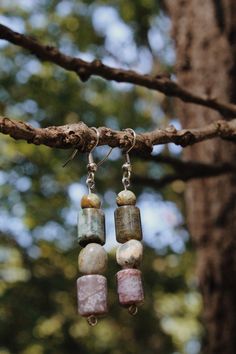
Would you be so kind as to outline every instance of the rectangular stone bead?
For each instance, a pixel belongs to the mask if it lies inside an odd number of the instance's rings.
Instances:
[[[126,242],[131,239],[135,239],[141,241],[142,239],[142,233],[141,220],[139,208],[136,207],[136,206],[128,205],[127,206],[123,206],[119,207],[115,210],[115,220],[116,238],[118,242],[122,243]]]
[[[106,314],[108,310],[107,307],[107,281],[105,277],[101,275],[86,275],[77,279],[77,289],[78,307],[78,311],[81,316],[87,317],[91,315],[97,316]]]
[[[103,211],[101,209],[89,208],[84,208],[79,211],[78,216],[78,240],[79,244],[83,247],[92,242],[101,244],[102,246],[105,242],[105,219]]]
[[[116,274],[117,282],[117,288],[119,299],[120,304],[123,306],[127,306],[135,304],[136,305],[143,303],[144,299],[144,295],[143,290],[141,276],[141,271],[137,269],[125,269],[120,271]]]

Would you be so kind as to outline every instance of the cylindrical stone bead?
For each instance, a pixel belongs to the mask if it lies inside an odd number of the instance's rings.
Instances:
[[[87,245],[89,243],[98,243],[103,245],[105,242],[105,219],[103,211],[100,209],[90,208],[86,208],[81,210],[80,210],[78,214],[78,240],[79,244],[83,247]]]
[[[136,305],[142,304],[144,300],[144,296],[141,277],[141,271],[137,269],[125,269],[120,271],[116,274],[117,280],[117,288],[119,299],[120,304],[123,306],[127,306],[135,304]]]
[[[135,206],[131,205],[126,205],[128,206],[124,206],[118,207],[115,211],[115,220],[116,238],[118,242],[122,243],[126,242],[131,239],[142,240],[142,231],[140,213],[139,209]]]
[[[77,279],[77,289],[78,307],[78,311],[81,316],[87,317],[91,315],[97,316],[106,314],[108,310],[107,307],[107,281],[105,277],[101,275],[86,275]]]

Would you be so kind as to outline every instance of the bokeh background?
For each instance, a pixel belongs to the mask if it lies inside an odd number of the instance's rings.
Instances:
[[[81,196],[86,192],[86,156],[79,155],[65,168],[61,167],[71,152],[32,145],[2,135],[0,141],[0,294],[1,298],[0,317],[0,354],[41,354],[92,353],[97,354],[170,353],[196,354],[200,352],[200,343],[203,333],[200,316],[201,310],[201,297],[197,290],[197,281],[194,270],[195,255],[185,223],[185,213],[183,201],[184,182],[178,180],[156,190],[145,184],[133,183],[131,189],[137,194],[143,225],[145,252],[142,270],[146,299],[145,304],[133,318],[123,309],[119,307],[115,288],[115,274],[119,269],[115,261],[115,240],[113,215],[116,195],[122,188],[121,184],[123,156],[119,149],[114,149],[108,160],[100,167],[96,177],[97,192],[101,196],[106,216],[107,236],[106,249],[109,253],[109,268],[107,272],[110,310],[108,316],[100,321],[96,327],[90,328],[85,320],[77,315],[75,283],[78,276],[77,259],[79,248],[76,239],[76,225]],[[127,1],[123,0],[102,1],[2,0],[0,6],[0,22],[14,30],[34,36],[46,44],[55,45],[64,53],[90,61],[100,59],[107,65],[132,69],[144,74],[166,73],[174,79],[175,50],[170,37],[171,22],[166,14],[162,1],[150,0]],[[37,128],[83,121],[90,126],[105,126],[120,130],[129,127],[140,133],[173,124],[176,128],[180,127],[173,100],[165,97],[160,93],[127,84],[120,84],[93,78],[84,84],[75,75],[49,63],[42,63],[26,51],[0,40],[0,114],[25,121]],[[147,176],[158,179],[173,171],[169,165],[159,164],[132,156],[133,170],[136,176]],[[173,144],[154,147],[153,155],[181,157],[181,149]],[[98,147],[94,153],[96,160],[102,159],[108,147]]]

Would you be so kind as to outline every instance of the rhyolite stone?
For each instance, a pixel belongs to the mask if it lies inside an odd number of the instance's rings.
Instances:
[[[117,288],[119,299],[120,304],[123,306],[137,305],[141,305],[142,304],[144,300],[144,296],[141,277],[141,271],[137,269],[123,269],[116,274],[117,280]]]
[[[84,208],[94,208],[99,209],[101,206],[101,201],[97,194],[91,193],[87,194],[89,195],[84,195],[81,200],[81,207]]]
[[[105,219],[103,211],[101,209],[89,208],[84,208],[86,209],[81,209],[78,214],[78,240],[79,244],[83,247],[85,246],[89,243],[98,243],[103,245],[105,242]]]
[[[138,207],[131,205],[127,205],[129,206],[121,206],[116,209],[114,214],[115,218],[115,220],[116,238],[118,242],[122,243],[126,242],[131,239],[135,239],[141,241],[142,239],[142,234],[141,221],[139,208],[136,208]]]
[[[126,242],[118,247],[116,253],[116,259],[118,264],[123,268],[137,268],[141,264],[143,253],[143,247],[141,242],[133,239]]]
[[[120,192],[119,192],[116,199],[116,202],[118,206],[131,205],[135,205],[136,203],[136,197],[134,193],[132,191],[128,190],[124,190]]]
[[[81,316],[88,317],[92,315],[96,316],[103,315],[107,313],[107,281],[105,277],[101,275],[86,275],[77,279],[77,289],[78,307],[78,311]]]
[[[87,245],[81,251],[78,258],[78,262],[79,270],[81,273],[88,274],[102,274],[106,271],[108,258],[106,252],[103,247],[99,244],[95,243],[91,243]]]

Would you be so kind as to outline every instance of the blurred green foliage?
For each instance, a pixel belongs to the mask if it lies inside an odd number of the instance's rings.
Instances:
[[[144,238],[146,242],[143,272],[146,300],[137,317],[133,318],[118,306],[115,290],[115,274],[118,270],[111,250],[108,274],[110,311],[108,317],[101,320],[97,328],[91,328],[76,313],[75,283],[77,275],[77,257],[79,250],[76,243],[76,212],[79,206],[79,197],[85,183],[86,165],[86,156],[79,156],[63,170],[62,165],[70,152],[31,145],[1,135],[0,144],[0,222],[1,240],[0,255],[1,265],[0,354],[103,353],[164,353],[198,354],[201,326],[198,318],[201,310],[201,299],[196,290],[196,282],[193,270],[195,256],[189,243],[183,223],[184,216],[183,197],[184,184],[178,181],[157,192],[147,186],[133,185],[132,189],[149,204],[148,213],[155,205],[145,197],[151,193],[156,200],[166,200],[166,210],[170,209],[169,202],[177,206],[181,217],[178,225],[171,231],[162,230],[162,238],[170,238],[169,245],[161,246],[158,224],[153,231],[154,237],[151,243]],[[135,69],[144,73],[157,73],[165,71],[171,74],[174,60],[174,51],[168,34],[170,23],[163,11],[161,1],[141,0],[130,2],[121,0],[99,1],[1,0],[0,21],[16,30],[39,38],[42,42],[57,46],[65,53],[91,60],[99,58],[109,65]],[[146,131],[175,122],[172,101],[161,94],[126,84],[117,84],[94,77],[84,84],[75,75],[48,63],[42,63],[20,48],[2,41],[0,45],[0,114],[29,122],[33,125],[43,127],[83,121],[90,126],[107,126],[118,129],[130,127],[138,131]],[[108,221],[112,223],[111,210],[115,209],[115,194],[121,190],[121,153],[115,148],[108,161],[100,169],[96,177],[97,191],[104,196],[104,206]],[[133,170],[138,174],[158,177],[171,171],[171,167],[162,166],[135,158]],[[158,149],[165,155],[181,153],[169,145]],[[98,160],[104,155],[106,148],[97,148],[95,156]],[[176,253],[175,240],[181,240],[184,246]],[[173,210],[168,213],[173,218]]]

